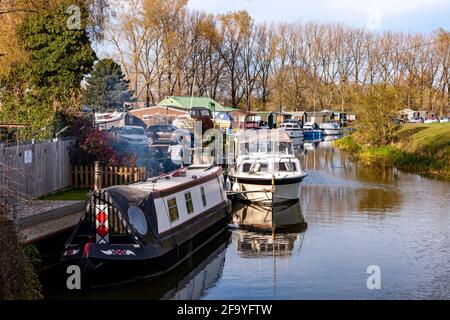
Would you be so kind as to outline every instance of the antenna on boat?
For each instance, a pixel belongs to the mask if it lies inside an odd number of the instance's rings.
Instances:
[[[193,105],[194,92],[194,88],[196,79],[196,70],[194,70],[193,82],[192,85],[191,92],[191,96],[190,109],[192,109]]]

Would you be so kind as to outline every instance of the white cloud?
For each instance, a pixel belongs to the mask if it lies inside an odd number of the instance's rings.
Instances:
[[[371,0],[367,1],[353,0],[342,0],[338,1],[328,0],[324,0],[327,7],[331,10],[343,11],[348,13],[363,14],[367,12],[368,8],[375,7],[380,9],[382,16],[398,15],[410,13],[422,9],[431,9],[449,4],[449,0]]]

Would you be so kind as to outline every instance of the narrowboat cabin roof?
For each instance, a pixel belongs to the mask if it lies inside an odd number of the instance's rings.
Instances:
[[[182,169],[169,174],[158,177],[151,178],[146,181],[129,185],[124,187],[120,187],[131,192],[131,190],[141,193],[153,193],[154,197],[158,198],[158,195],[162,197],[168,194],[177,192],[180,190],[188,188],[190,184],[195,185],[200,184],[217,178],[221,175],[222,171],[220,167],[205,165],[197,165]],[[106,189],[107,192],[110,189]],[[120,188],[118,187],[112,187],[115,188]]]

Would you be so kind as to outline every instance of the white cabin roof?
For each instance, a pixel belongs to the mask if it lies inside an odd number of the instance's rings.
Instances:
[[[270,142],[274,141],[277,142],[288,142],[288,143],[292,142],[290,137],[285,130],[281,129],[277,129],[275,130],[245,130],[239,131],[236,135],[238,143],[259,143]]]
[[[127,186],[130,188],[139,189],[137,190],[152,192],[166,192],[172,189],[181,187],[184,185],[188,185],[196,182],[204,180],[202,179],[208,180],[208,177],[213,178],[218,176],[222,173],[222,169],[219,167],[212,167],[208,165],[202,165],[198,166],[192,166],[183,170],[179,170],[169,174],[151,178],[144,182],[137,183]]]

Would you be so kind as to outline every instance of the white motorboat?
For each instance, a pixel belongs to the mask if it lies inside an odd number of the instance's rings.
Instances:
[[[285,130],[291,139],[298,139],[303,140],[304,138],[303,130],[302,129],[300,125],[296,123],[292,123],[288,122],[286,123],[282,123],[280,126],[280,128]]]
[[[95,124],[97,125],[101,125],[119,121],[125,119],[126,112],[114,111],[114,112],[96,113],[95,114]]]
[[[333,135],[341,135],[343,134],[343,130],[338,124],[332,123],[323,123],[319,126],[322,131],[323,129],[323,134],[332,136]]]
[[[303,170],[299,159],[295,156],[292,142],[285,130],[281,129],[273,130],[245,131],[238,133],[236,137],[238,146],[236,163],[229,176],[232,190],[240,200],[273,205],[292,200],[298,200],[300,195],[300,184],[307,175]]]

